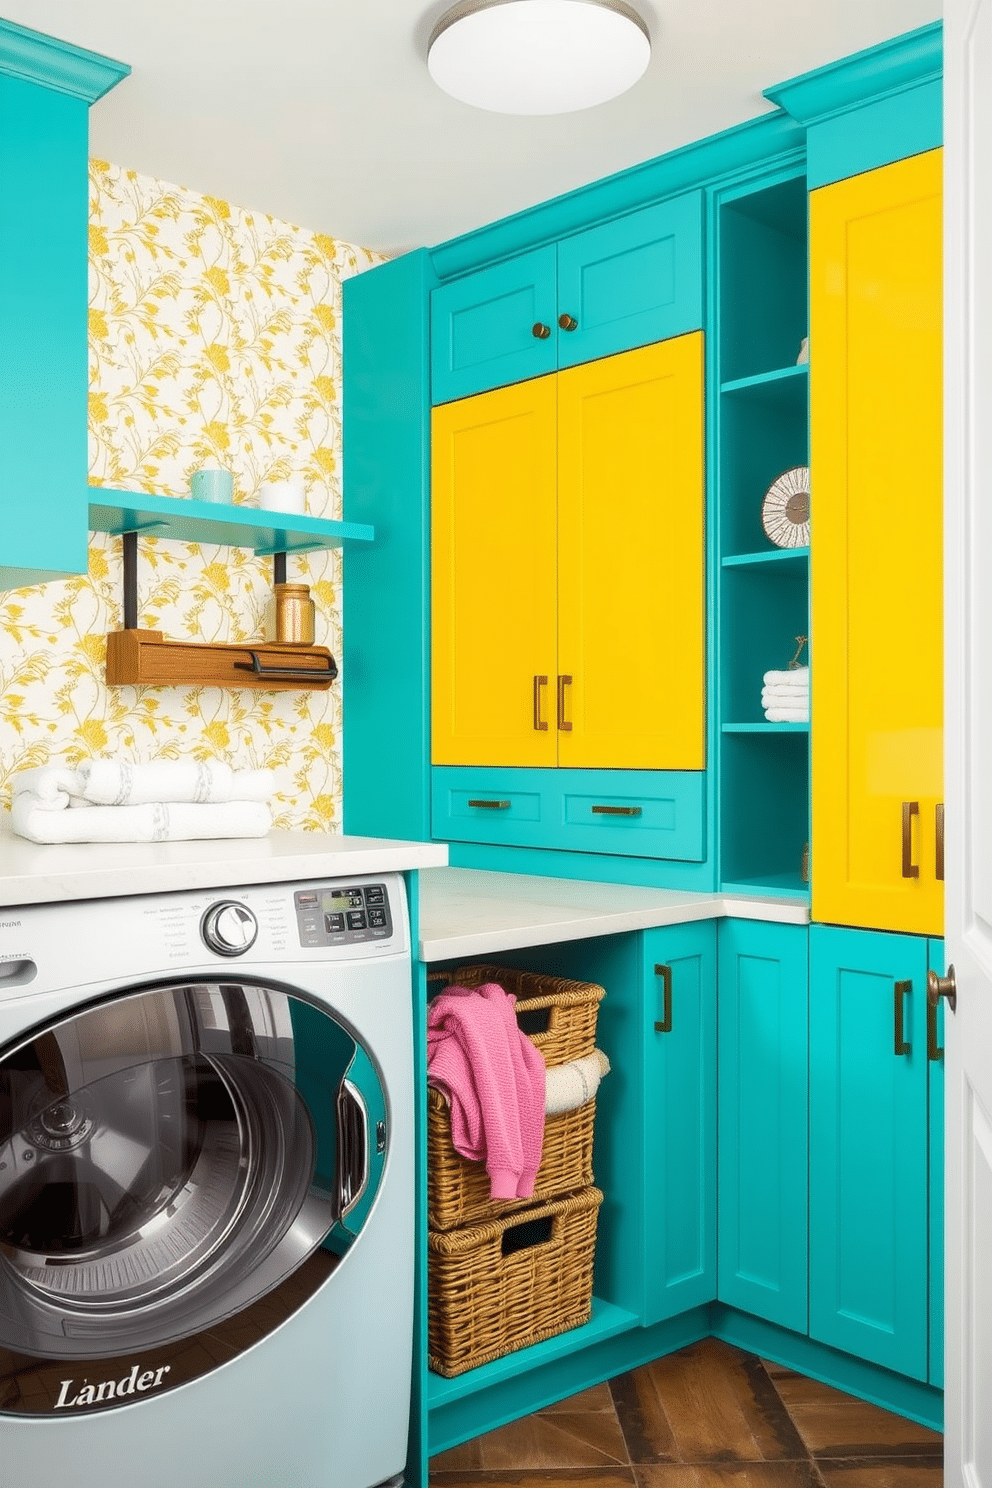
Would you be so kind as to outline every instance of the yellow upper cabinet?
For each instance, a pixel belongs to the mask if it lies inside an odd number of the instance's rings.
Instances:
[[[810,205],[812,549],[812,913],[817,920],[937,935],[942,934],[942,675],[941,492],[942,428],[941,293],[941,151],[933,151],[814,191]]]
[[[704,724],[703,382],[702,334],[695,333],[436,408],[433,414],[433,762],[439,764],[699,770],[705,765]]]
[[[435,408],[432,417],[432,750],[434,763],[540,766],[556,764],[554,699],[557,647],[556,586],[556,376],[551,375]]]
[[[703,337],[695,333],[561,372],[558,381],[559,460],[559,518],[558,671],[573,681],[561,687],[564,714],[559,731],[559,764],[576,767],[701,770],[705,762],[704,696]]]

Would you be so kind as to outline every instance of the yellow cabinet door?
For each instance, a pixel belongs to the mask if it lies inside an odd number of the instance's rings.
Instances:
[[[703,337],[698,332],[563,371],[558,378],[559,489],[558,660],[558,761],[561,766],[628,769],[702,770],[705,766]]]
[[[942,933],[942,883],[937,880],[937,809],[942,797],[942,687],[941,502],[942,420],[941,296],[941,153],[936,150],[812,192],[810,211],[811,333],[811,565],[812,913],[815,920],[937,935]]]
[[[435,408],[432,419],[432,758],[436,764],[527,766],[553,766],[556,762],[554,691],[556,679],[556,376],[552,375]]]

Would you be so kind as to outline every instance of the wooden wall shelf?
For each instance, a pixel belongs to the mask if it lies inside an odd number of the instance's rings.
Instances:
[[[249,642],[234,644],[171,641],[158,630],[126,629],[108,633],[106,673],[108,685],[200,685],[277,690],[308,688],[327,691],[339,672],[328,648]]]
[[[367,524],[327,520],[244,507],[162,497],[91,486],[89,529],[123,537],[124,629],[108,634],[106,674],[107,685],[202,685],[277,690],[306,688],[327,691],[339,673],[329,649],[270,643],[226,644],[167,640],[160,631],[137,629],[137,536],[141,534],[170,540],[244,547],[259,555],[274,556],[274,581],[285,582],[285,554],[325,550],[350,542],[370,542],[375,530]]]

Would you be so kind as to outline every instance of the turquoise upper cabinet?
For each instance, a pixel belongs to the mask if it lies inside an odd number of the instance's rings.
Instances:
[[[432,400],[442,403],[695,330],[702,326],[702,195],[698,191],[636,211],[446,283],[433,292],[431,303]]]
[[[654,205],[564,239],[558,246],[558,367],[564,368],[698,329],[702,326],[702,193],[694,192],[683,197]]]
[[[87,315],[88,105],[116,84],[130,68],[0,20],[0,589],[86,572],[88,517],[87,393],[88,389]]]
[[[718,1002],[719,1300],[802,1334],[807,1331],[807,1116],[808,932],[805,926],[725,919],[719,925]]]
[[[554,246],[548,245],[437,288],[431,298],[432,399],[437,404],[554,371],[557,364],[556,339],[556,271]]]
[[[645,1300],[643,1321],[649,1325],[712,1301],[716,1290],[716,924],[708,921],[643,932],[645,1143]]]
[[[924,937],[853,930],[814,924],[810,932],[810,1337],[923,1382],[928,1378],[928,1179],[926,978],[929,946]]]

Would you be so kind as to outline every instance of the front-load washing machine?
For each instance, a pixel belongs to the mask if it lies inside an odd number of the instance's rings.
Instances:
[[[387,874],[307,883],[108,899],[0,911],[0,1482],[8,1488],[251,1488],[367,1488],[402,1472],[407,1451],[413,1311],[413,1121],[410,941],[403,880]]]

